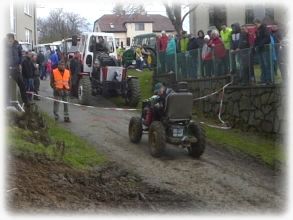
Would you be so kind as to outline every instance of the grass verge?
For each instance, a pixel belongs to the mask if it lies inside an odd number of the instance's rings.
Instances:
[[[283,163],[285,158],[284,149],[282,145],[272,138],[270,138],[248,132],[244,132],[238,129],[224,130],[213,128],[204,125],[208,140],[215,146],[221,146],[230,150],[237,151],[241,152],[256,158],[260,160],[271,167],[275,167],[275,166]]]
[[[31,155],[38,154],[43,154],[50,158],[54,159],[59,160],[72,167],[78,169],[88,169],[95,166],[100,165],[106,162],[105,156],[101,154],[96,151],[94,146],[92,146],[84,140],[62,127],[53,121],[49,116],[45,115],[45,119],[48,124],[48,136],[51,138],[47,147],[38,137],[37,133],[29,130],[25,130],[17,127],[8,127],[8,142],[9,148],[13,153],[18,154],[22,153]],[[64,140],[65,145],[64,149],[64,153],[61,155],[56,143]]]

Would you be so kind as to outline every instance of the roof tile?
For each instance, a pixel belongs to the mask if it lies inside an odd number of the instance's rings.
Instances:
[[[166,17],[162,15],[156,14],[143,15],[139,14],[125,15],[105,14],[97,20],[95,22],[95,27],[97,23],[98,24],[101,32],[127,32],[125,24],[128,23],[153,23],[153,31],[155,32],[159,32],[163,30],[170,32],[175,30],[170,20]]]

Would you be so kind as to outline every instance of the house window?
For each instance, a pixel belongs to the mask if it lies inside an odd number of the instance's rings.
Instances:
[[[141,31],[145,30],[144,23],[135,23],[135,30],[137,31]]]
[[[274,9],[272,8],[266,8],[265,11],[265,17],[267,17],[271,19],[272,20],[274,20]]]
[[[222,25],[227,23],[226,9],[225,6],[214,6],[209,8],[209,24],[210,26],[214,26],[218,29],[220,30],[221,26]]]
[[[248,24],[253,24],[254,20],[255,16],[254,18],[254,11],[252,7],[246,7],[245,12],[245,23]]]
[[[27,1],[25,1],[24,6],[24,13],[31,16],[32,15],[32,11],[31,2]]]
[[[115,38],[116,46],[117,47],[119,47],[120,43],[120,39],[119,38]]]
[[[130,46],[130,40],[131,42],[130,37],[127,37],[126,41],[126,45],[129,46]]]
[[[30,43],[32,39],[32,31],[28,29],[25,29],[25,42],[26,42]]]

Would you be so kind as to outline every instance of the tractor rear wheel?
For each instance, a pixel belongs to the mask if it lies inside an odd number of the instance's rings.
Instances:
[[[130,141],[133,143],[139,143],[141,139],[142,135],[142,125],[141,118],[137,117],[132,117],[129,124],[129,129],[128,129]]]
[[[150,125],[149,132],[149,144],[150,154],[154,157],[160,157],[162,154],[165,148],[166,144],[166,138],[165,129],[161,122],[157,121],[155,121]]]
[[[90,78],[88,76],[84,76],[80,79],[78,87],[78,100],[80,104],[87,105],[89,104],[91,96],[92,96],[92,91]]]
[[[136,107],[139,102],[140,98],[140,87],[138,79],[134,78],[130,78],[129,80],[128,78],[128,90],[126,94],[125,100],[126,104],[132,107]]]
[[[189,125],[189,131],[193,136],[197,138],[197,142],[190,145],[191,146],[187,148],[188,150],[189,155],[195,158],[200,158],[200,157],[203,153],[205,149],[205,132],[203,128],[200,125],[193,123]]]

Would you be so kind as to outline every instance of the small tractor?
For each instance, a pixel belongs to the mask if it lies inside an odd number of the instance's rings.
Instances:
[[[116,58],[116,53],[115,40],[113,34],[97,32],[88,32],[81,35],[79,45],[79,52],[81,53],[82,67],[82,71],[79,77],[78,93],[78,99],[81,104],[89,104],[92,95],[102,95],[106,97],[113,96],[122,96],[125,100],[127,106],[136,107],[140,99],[140,86],[137,77],[128,76],[125,68],[118,66]]]
[[[148,134],[148,142],[150,154],[154,157],[160,157],[164,151],[167,143],[175,145],[187,149],[189,155],[195,158],[199,158],[203,153],[205,149],[205,134],[201,126],[192,120],[192,114],[193,98],[192,93],[186,92],[180,92],[176,93],[172,93],[167,96],[164,109],[162,109],[163,114],[158,118],[158,108],[157,104],[160,97],[158,96],[154,96],[150,99],[142,102],[142,112],[140,117],[131,117],[129,125],[129,138],[132,143],[140,143],[143,134]]]

